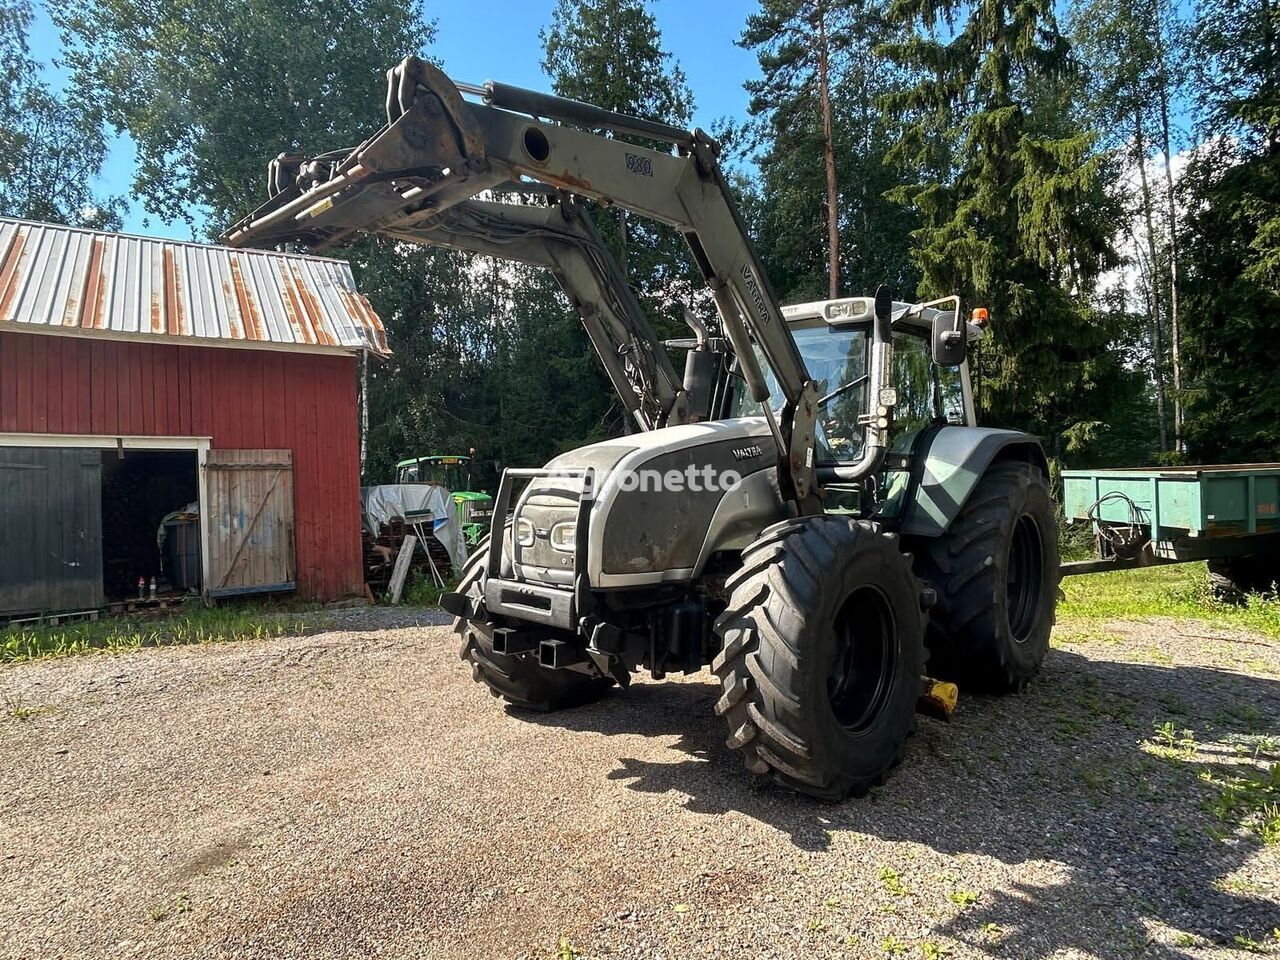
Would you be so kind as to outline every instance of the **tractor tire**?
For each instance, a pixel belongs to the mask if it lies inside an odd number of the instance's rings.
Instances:
[[[868,522],[828,515],[787,520],[769,527],[743,553],[743,566],[726,583],[730,603],[714,627],[723,647],[712,663],[723,689],[714,711],[728,722],[730,747],[741,751],[747,768],[791,789],[826,800],[838,800],[880,784],[901,758],[914,724],[924,662],[922,591],[896,538]]]
[[[1211,589],[1215,598],[1224,602],[1243,603],[1249,594],[1258,594],[1274,597],[1277,593],[1277,584],[1280,579],[1280,557],[1275,554],[1256,555],[1210,559],[1207,563]]]
[[[1023,462],[1001,461],[990,466],[947,531],[936,539],[919,542],[917,571],[938,593],[926,634],[933,675],[981,692],[1002,693],[1021,690],[1038,672],[1048,648],[1061,578],[1055,510],[1046,479],[1040,469]]]
[[[605,695],[614,682],[613,678],[599,678],[575,671],[547,669],[539,664],[534,653],[508,655],[495,653],[484,624],[456,617],[453,624],[454,631],[462,637],[461,659],[471,664],[473,680],[488,686],[491,693],[515,707],[540,712],[547,712],[591,702]],[[478,598],[482,597],[489,538],[485,535],[465,563],[456,592]]]

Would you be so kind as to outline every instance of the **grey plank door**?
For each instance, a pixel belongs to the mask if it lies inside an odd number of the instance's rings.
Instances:
[[[211,597],[294,589],[296,578],[292,452],[286,449],[209,450],[206,462],[207,494],[206,521],[209,555],[207,591]]]

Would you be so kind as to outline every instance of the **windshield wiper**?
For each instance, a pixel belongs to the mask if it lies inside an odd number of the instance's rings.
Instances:
[[[819,401],[819,406],[825,405],[830,401],[849,390],[866,382],[869,378],[869,374],[866,374],[846,383],[830,393],[822,397]]]

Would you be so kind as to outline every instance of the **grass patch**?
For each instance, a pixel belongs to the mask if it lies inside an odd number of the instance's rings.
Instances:
[[[42,713],[49,712],[49,708],[42,706],[28,706],[21,697],[5,695],[4,708],[5,715],[12,719],[24,721]]]
[[[1154,735],[1152,739],[1144,741],[1143,746],[1151,754],[1165,760],[1185,762],[1194,758],[1197,750],[1197,746],[1193,731],[1189,729],[1179,729],[1173,721],[1154,722]]]
[[[442,588],[438,586],[430,576],[421,571],[414,571],[406,584],[402,594],[401,603],[409,606],[438,607],[443,593],[451,591],[457,584],[453,581],[446,581],[446,585]]]
[[[1238,775],[1216,776],[1208,770],[1200,774],[1201,780],[1215,789],[1215,795],[1207,801],[1204,808],[1222,824],[1239,824],[1247,827],[1259,837],[1265,845],[1280,845],[1280,766],[1273,764],[1261,769],[1250,769]]]
[[[32,626],[10,627],[0,631],[0,663],[17,662],[98,651],[111,652],[158,646],[213,643],[261,639],[312,632],[328,623],[328,616],[318,608],[250,605],[225,605],[208,609],[194,600],[179,612],[160,616],[141,614],[50,626]]]
[[[1066,642],[1088,642],[1091,637],[1088,630],[1078,628],[1077,622],[1119,620],[1149,617],[1167,617],[1202,620],[1225,628],[1245,630],[1280,640],[1280,601],[1251,596],[1241,605],[1223,603],[1212,598],[1205,564],[1191,563],[1068,577],[1062,583],[1065,601],[1058,606],[1059,617],[1067,631]]]

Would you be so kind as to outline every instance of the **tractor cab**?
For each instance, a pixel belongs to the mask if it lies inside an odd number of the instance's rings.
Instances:
[[[396,483],[426,483],[442,486],[452,492],[469,490],[471,486],[471,460],[470,456],[450,455],[431,455],[404,459],[397,464]]]
[[[982,339],[984,327],[976,322],[955,323],[956,311],[894,301],[893,308],[891,367],[888,381],[894,394],[887,452],[874,488],[877,493],[874,515],[884,520],[898,516],[922,438],[948,426],[976,426],[975,407],[966,349],[944,356],[937,343],[946,327],[961,333],[965,347]],[[783,306],[782,313],[821,397],[815,424],[816,465],[827,492],[827,511],[863,514],[862,483],[842,483],[841,471],[862,457],[866,418],[877,414],[871,393],[872,297],[858,297]],[[760,405],[751,399],[740,378],[734,378],[727,415],[731,417],[761,415]],[[779,392],[770,374],[765,373],[772,395]]]

